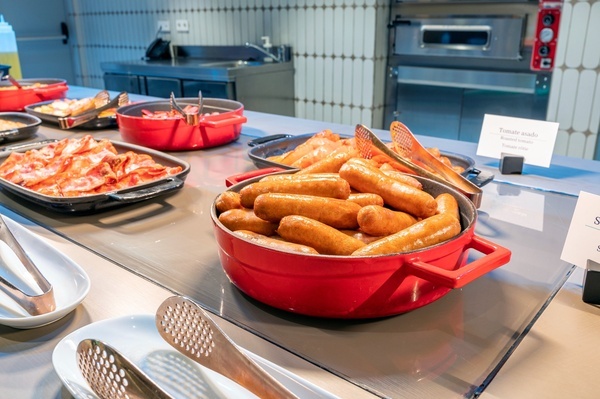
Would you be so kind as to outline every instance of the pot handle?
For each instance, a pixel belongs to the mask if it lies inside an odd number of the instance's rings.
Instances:
[[[280,171],[288,170],[290,169],[286,169],[278,167],[272,167],[268,168],[265,168],[254,170],[231,176],[226,179],[226,188],[236,184],[249,179],[256,177],[261,176]]]
[[[141,188],[137,190],[120,193],[112,193],[107,195],[112,199],[124,203],[135,202],[150,199],[178,189],[184,185],[184,181],[178,178],[171,178],[149,187]]]
[[[481,237],[474,235],[467,248],[472,248],[484,254],[485,255],[466,265],[455,270],[446,270],[436,266],[418,260],[405,264],[408,273],[433,283],[453,289],[460,288],[489,272],[507,263],[511,257],[511,251],[506,248],[491,242]]]
[[[202,125],[214,128],[219,128],[236,124],[241,124],[246,122],[247,118],[242,115],[233,115],[229,118],[215,121],[205,120],[200,119],[200,125]]]

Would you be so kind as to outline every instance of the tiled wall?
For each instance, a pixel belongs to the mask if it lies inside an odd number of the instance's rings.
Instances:
[[[374,127],[381,127],[383,116],[384,82],[387,47],[387,22],[389,18],[389,0],[383,0],[253,0],[202,1],[192,0],[106,0],[100,1],[78,0],[66,0],[70,25],[75,27],[75,52],[78,84],[102,88],[103,84],[100,62],[139,59],[144,55],[145,48],[155,37],[158,20],[169,20],[172,32],[164,37],[179,45],[241,45],[248,41],[260,44],[261,36],[270,36],[273,43],[292,45],[295,67],[296,117],[348,124],[362,123]],[[189,33],[177,33],[174,28],[176,19],[188,19],[190,28]]]
[[[600,124],[600,46],[598,42],[600,35],[600,0],[565,0],[564,2],[557,48],[557,54],[547,119],[559,122],[559,133],[554,152],[558,154],[589,159],[593,159],[595,149],[597,160],[600,156],[599,130]]]

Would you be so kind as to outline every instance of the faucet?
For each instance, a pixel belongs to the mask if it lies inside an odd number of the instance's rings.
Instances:
[[[272,47],[269,36],[264,36],[260,38],[263,40],[263,47],[247,42],[246,41],[245,46],[248,47],[253,48],[259,51],[264,55],[279,63],[284,61],[283,60],[280,56],[277,56],[271,53],[270,50]]]

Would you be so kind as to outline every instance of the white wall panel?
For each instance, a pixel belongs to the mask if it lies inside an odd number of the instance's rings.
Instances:
[[[566,66],[573,68],[580,65],[583,55],[583,51],[585,43],[588,23],[588,18],[590,11],[590,7],[588,3],[581,2],[573,5],[573,11],[571,27],[567,45],[565,62]]]
[[[567,154],[567,150],[569,139],[569,134],[567,131],[563,130],[559,130],[557,134],[557,136],[554,149],[554,153],[560,155],[565,155]]]
[[[559,100],[557,115],[557,120],[560,124],[560,129],[567,129],[572,127],[572,123],[578,84],[578,79],[579,75],[577,71],[569,69],[569,70],[564,71],[560,89],[561,96]]]
[[[592,106],[596,84],[597,74],[590,70],[584,70],[579,75],[579,83],[576,96],[576,101],[574,110],[572,127],[576,130],[580,131],[584,131],[588,130],[590,126],[589,123],[591,119]]]
[[[565,2],[562,9],[561,16],[561,20],[559,29],[559,33],[557,43],[557,48],[555,60],[555,66],[557,67],[561,66],[565,64],[566,50],[568,46],[572,14],[572,8],[571,4]]]
[[[578,157],[583,157],[584,150],[586,143],[586,136],[581,132],[572,132],[569,136],[569,142],[568,147],[567,156]]]
[[[600,18],[600,2],[596,2],[591,8],[588,29],[586,36],[587,37],[582,65],[586,68],[598,68],[600,65],[600,42],[599,44],[600,36]]]
[[[593,159],[596,146],[596,143],[598,138],[598,134],[591,134],[587,136],[585,144],[584,152],[582,158],[587,159]]]

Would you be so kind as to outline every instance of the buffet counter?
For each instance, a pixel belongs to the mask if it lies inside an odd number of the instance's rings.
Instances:
[[[163,300],[174,293],[188,295],[214,314],[218,323],[241,346],[340,398],[405,397],[566,397],[593,397],[596,393],[586,386],[599,359],[591,332],[598,328],[598,309],[581,301],[581,271],[561,261],[559,257],[579,190],[600,194],[600,168],[597,162],[554,156],[551,169],[525,167],[523,175],[499,176],[498,161],[476,156],[474,144],[422,137],[423,144],[472,157],[480,170],[497,175],[495,181],[485,186],[476,232],[510,249],[513,253],[510,263],[424,307],[403,315],[373,320],[336,320],[316,319],[273,309],[246,297],[229,282],[220,265],[209,212],[216,195],[225,189],[225,177],[256,169],[247,155],[249,140],[281,133],[296,135],[327,129],[352,136],[354,127],[246,111],[247,121],[237,142],[211,149],[171,154],[189,162],[192,168],[183,189],[165,197],[96,214],[74,216],[51,212],[1,192],[2,213],[15,220],[73,259],[88,273],[92,285],[89,295],[75,311],[55,323],[27,331],[0,326],[0,384],[3,396],[29,398],[70,396],[52,366],[52,352],[57,343],[70,333],[93,322],[127,315],[153,314]],[[84,134],[120,141],[118,130],[66,131],[43,125],[32,141],[50,138],[80,137]],[[80,97],[92,94],[92,90],[71,87],[68,97]],[[389,140],[389,132],[375,131],[383,139]]]

